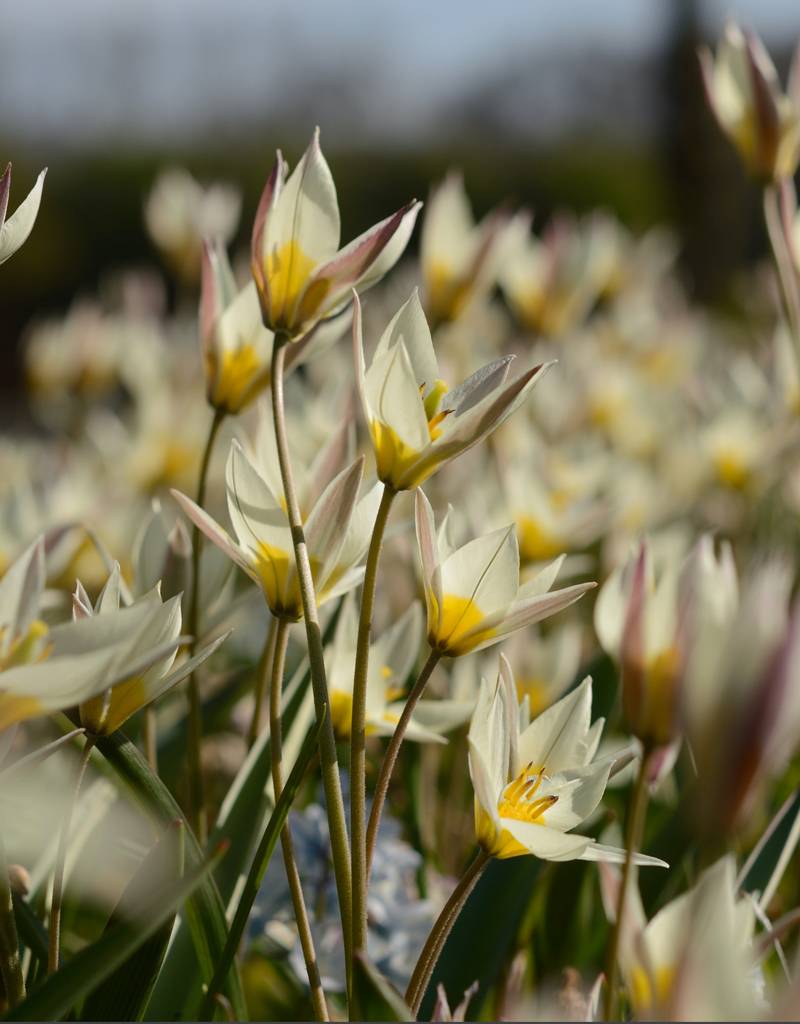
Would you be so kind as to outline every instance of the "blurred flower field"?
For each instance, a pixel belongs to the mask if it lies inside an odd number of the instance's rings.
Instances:
[[[709,106],[761,195],[771,259],[745,280],[737,317],[692,304],[677,268],[677,241],[664,229],[637,236],[606,211],[540,217],[505,200],[476,222],[465,178],[456,170],[355,238],[342,237],[335,177],[316,132],[293,168],[278,154],[266,178],[246,252],[233,246],[243,207],[238,187],[167,168],[153,183],[141,213],[153,246],[152,266],[118,273],[60,315],[36,318],[23,337],[24,372],[33,427],[0,436],[0,1008],[9,1020],[630,1020],[800,1019],[800,602],[800,217],[793,180],[800,160],[800,57],[784,87],[761,41],[730,22],[716,50],[699,54]],[[9,167],[0,181],[0,264],[24,245],[49,194],[44,170],[28,193]]]

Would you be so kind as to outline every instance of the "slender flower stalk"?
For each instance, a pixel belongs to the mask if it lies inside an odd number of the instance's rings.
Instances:
[[[351,953],[365,950],[367,943],[367,902],[368,868],[366,825],[366,736],[367,684],[369,664],[370,638],[378,566],[384,534],[396,490],[385,484],[373,530],[366,565],[361,601],[354,673],[350,753],[351,795],[350,799],[352,886],[353,941]]]
[[[79,764],[74,789],[66,810],[61,827],[56,855],[53,878],[49,928],[48,972],[52,973],[58,970],[60,958],[60,939],[65,861],[70,830],[83,779],[94,744],[94,737],[87,733],[84,747]]]
[[[277,450],[288,518],[290,525],[307,639],[311,680],[317,720],[323,722],[320,737],[320,761],[329,827],[333,864],[345,946],[346,963],[350,962],[349,954],[352,940],[351,871],[346,821],[332,719],[326,712],[329,699],[321,633],[314,585],[290,459],[286,431],[283,384],[285,351],[289,336],[278,332],[273,349],[271,373],[271,397]]]
[[[467,900],[491,859],[490,854],[482,847],[467,869],[443,908],[426,941],[413,972],[404,997],[416,1020],[423,998],[430,982],[432,975],[448,937]]]
[[[366,841],[366,876],[368,881],[383,808],[388,791],[389,783],[412,715],[432,673],[443,654],[433,647],[406,701],[396,728],[392,735],[382,762],[370,813]]]
[[[793,264],[791,249],[787,239],[786,227],[781,207],[781,185],[769,184],[764,187],[763,196],[764,217],[772,252],[776,267],[780,295],[784,313],[796,346],[800,345],[800,295],[798,291],[797,274]]]
[[[270,614],[270,622],[261,656],[259,661],[253,713],[248,733],[248,749],[252,748],[259,736],[262,710],[265,692],[269,678],[270,667],[273,661],[278,628],[278,619]]]
[[[6,1001],[11,1009],[25,997],[25,985],[19,953],[19,946],[8,867],[4,845],[0,836],[0,980],[2,980]]]
[[[202,728],[202,710],[197,677],[193,671],[188,680],[189,713],[188,730],[188,743],[190,807],[191,820],[199,841],[204,843],[207,833],[207,822],[201,760]],[[192,580],[189,607],[188,630],[191,637],[189,648],[190,657],[194,652],[199,621],[200,582],[202,539],[201,532],[195,524],[192,533]],[[219,429],[225,417],[225,411],[215,410],[201,461],[197,493],[197,504],[202,507],[205,501],[208,472],[214,445]]]
[[[609,1022],[615,1019],[617,1000],[617,979],[619,946],[624,923],[628,891],[632,880],[631,875],[634,856],[642,841],[647,804],[648,792],[647,782],[652,749],[646,747],[643,751],[634,787],[629,804],[625,849],[625,858],[617,902],[615,919],[609,946],[607,966],[607,982],[605,992],[604,1019]]]
[[[316,1020],[326,1021],[330,1019],[320,976],[302,885],[295,857],[290,827],[287,819],[280,836],[285,868],[311,992],[311,998]],[[288,638],[289,622],[284,618],[270,625],[265,651],[272,647],[269,711],[272,775],[275,805],[283,790],[281,704],[283,675]]]
[[[157,728],[157,722],[155,709],[151,704],[144,709],[142,726],[145,755],[150,768],[156,775],[158,772],[158,760],[157,751],[158,747]]]

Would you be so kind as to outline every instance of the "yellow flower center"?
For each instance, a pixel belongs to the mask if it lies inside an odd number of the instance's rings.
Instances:
[[[558,556],[564,548],[562,541],[551,531],[540,522],[532,517],[520,514],[517,518],[517,528],[520,546],[520,555],[524,561],[534,562],[548,560]]]
[[[264,542],[259,542],[256,560],[256,570],[260,579],[268,605],[275,615],[293,618],[300,618],[299,603],[287,594],[287,584],[291,561],[288,552]]]
[[[274,329],[293,331],[301,326],[314,315],[328,292],[331,283],[322,278],[309,284],[309,280],[316,267],[316,262],[306,254],[296,240],[292,239],[269,253],[265,261],[265,267],[269,296],[269,306],[270,326]]]
[[[427,294],[427,313],[433,322],[449,322],[457,319],[463,311],[470,296],[473,282],[456,275],[449,264],[441,260],[436,260],[431,262],[427,272],[426,290]]]
[[[260,358],[253,343],[245,343],[234,349],[223,350],[221,364],[216,366],[216,359],[212,356],[208,369],[209,381],[209,399],[212,405],[233,414],[240,412],[269,383],[269,369]]]
[[[660,966],[652,973],[640,965],[636,965],[631,972],[629,985],[631,1000],[638,1014],[644,1013],[667,1002],[671,993],[675,977],[675,968],[670,966]]]
[[[471,597],[467,598],[459,595],[447,594],[443,596],[442,606],[439,612],[435,634],[429,638],[431,644],[453,656],[467,653],[492,634],[493,630],[478,630],[479,625],[485,618],[484,613]]]
[[[751,477],[750,467],[740,452],[732,448],[721,448],[714,455],[714,465],[719,481],[728,487],[737,490],[744,490],[749,484]]]
[[[546,679],[534,677],[530,678],[523,678],[517,677],[516,684],[518,699],[520,703],[527,697],[528,698],[531,717],[534,717],[547,708],[550,702],[550,688]]]
[[[510,784],[506,786],[498,800],[497,809],[501,818],[509,818],[531,824],[538,823],[542,820],[544,813],[557,802],[558,796],[552,795],[537,798],[536,795],[545,776],[544,765],[536,766],[530,761]]]

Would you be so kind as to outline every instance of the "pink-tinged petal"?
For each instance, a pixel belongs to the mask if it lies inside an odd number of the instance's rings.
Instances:
[[[758,138],[758,148],[755,154],[759,169],[765,173],[771,174],[780,139],[781,125],[775,98],[775,91],[778,87],[777,78],[773,64],[760,41],[750,32],[745,32],[746,49],[755,109],[755,125]]]
[[[73,619],[87,618],[92,616],[94,612],[91,600],[83,585],[80,580],[77,580],[75,590],[72,596],[72,605]]]
[[[46,168],[40,172],[32,189],[10,217],[6,219],[0,228],[0,263],[4,262],[14,254],[22,245],[31,233],[39,210],[44,183],[47,172]]]
[[[508,777],[514,777],[519,771],[519,705],[515,681],[510,664],[505,655],[501,653],[499,659],[498,687],[502,689],[502,702],[505,713],[505,731],[508,738],[509,746],[507,770]]]
[[[635,724],[640,722],[644,709],[646,642],[645,630],[649,551],[643,541],[634,567],[620,646],[620,659],[623,669],[623,704],[627,722]]]
[[[503,384],[506,378],[514,356],[506,356],[496,360],[482,367],[459,385],[445,394],[442,400],[442,408],[453,410],[456,415],[462,415],[467,412],[490,395],[495,389]]]
[[[719,123],[721,122],[717,109],[715,90],[715,66],[714,57],[710,50],[707,46],[701,46],[698,50],[698,59],[701,75],[702,84],[704,89],[707,104]]]
[[[9,162],[0,180],[0,226],[1,228],[5,220],[9,198],[11,182],[11,174],[12,166]]]
[[[177,490],[172,489],[172,495],[185,514],[196,527],[251,578],[258,584],[260,581],[252,566],[241,549],[221,526],[191,499]]]
[[[496,395],[489,394],[466,412],[460,415],[449,416],[444,422],[441,437],[434,443],[445,448],[458,443],[462,451],[468,450],[500,425],[513,413],[553,363],[548,363],[535,366],[507,385]]]
[[[417,488],[415,496],[415,519],[417,539],[422,565],[424,587],[429,627],[442,605],[442,598],[440,581],[442,576],[437,571],[439,557],[436,539],[435,519],[430,503],[421,488]],[[435,601],[436,608],[432,607]],[[430,601],[433,596],[434,602]]]
[[[276,162],[264,188],[255,215],[251,240],[251,268],[260,293],[267,289],[263,266],[264,252],[264,239],[267,228],[268,217],[278,198],[285,178],[286,166],[279,149],[276,154]]]
[[[375,283],[391,266],[383,266],[383,260],[378,268],[379,273],[373,270],[375,263],[395,236],[400,232],[400,240],[405,242],[394,258],[394,263],[399,258],[409,239],[420,204],[414,200],[403,208],[359,236],[337,253],[332,259],[321,266],[314,272],[309,287],[313,287],[315,282],[324,281],[328,284],[328,297],[324,305],[325,311],[334,308],[342,301],[344,292],[362,283],[369,273],[369,284]],[[394,256],[394,246],[389,252]]]
[[[787,83],[787,94],[796,110],[800,113],[800,43],[794,50]]]
[[[578,600],[588,591],[597,586],[593,581],[572,586],[550,593],[514,603],[506,614],[497,621],[491,616],[487,616],[477,631],[491,633],[472,650],[481,650],[498,642],[511,633],[536,623],[561,611]]]

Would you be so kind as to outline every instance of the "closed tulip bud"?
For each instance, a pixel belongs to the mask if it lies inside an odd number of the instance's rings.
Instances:
[[[758,37],[729,21],[714,57],[706,47],[700,50],[699,59],[708,102],[720,126],[736,148],[750,174],[763,183],[779,182],[794,175],[800,158],[800,59],[796,53],[786,92],[782,89],[772,60]]]

